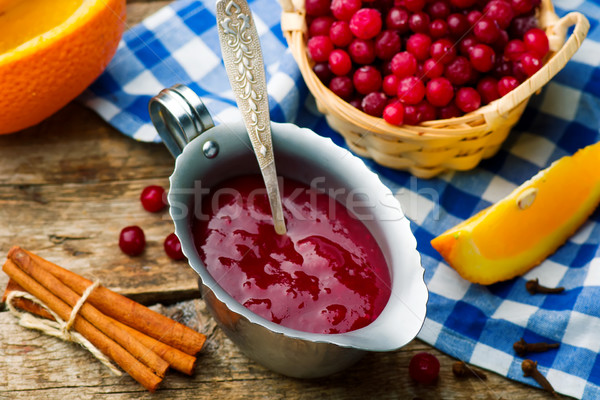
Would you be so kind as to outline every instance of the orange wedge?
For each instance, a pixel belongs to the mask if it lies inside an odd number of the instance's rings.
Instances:
[[[431,244],[462,277],[474,283],[489,284],[509,279],[521,275],[538,264],[555,251],[562,244],[584,223],[600,202],[600,142],[580,150],[574,155],[560,159],[513,191],[509,196],[449,230],[432,240]]]
[[[114,54],[125,26],[125,0],[0,0],[0,133],[14,132],[36,124],[60,109],[84,90],[103,71]]]

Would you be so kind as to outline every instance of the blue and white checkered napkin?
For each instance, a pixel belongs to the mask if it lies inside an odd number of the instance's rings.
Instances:
[[[533,379],[523,377],[520,358],[515,355],[511,345],[522,337],[529,342],[561,342],[559,349],[531,356],[559,392],[579,398],[600,399],[600,210],[558,251],[523,277],[486,287],[472,284],[459,277],[430,245],[430,240],[449,228],[502,198],[527,179],[556,160],[600,139],[600,31],[596,17],[600,16],[600,7],[592,1],[560,0],[555,2],[559,15],[576,8],[590,18],[591,30],[581,49],[563,70],[530,103],[521,120],[497,155],[470,172],[447,173],[436,179],[424,180],[365,161],[396,194],[411,221],[426,272],[425,276],[430,292],[427,320],[418,337],[450,355],[534,386]],[[180,0],[163,9],[126,33],[117,54],[107,70],[82,97],[82,101],[124,134],[145,141],[159,141],[147,112],[148,99],[164,88],[180,82],[189,85],[202,97],[217,123],[239,116],[220,56],[213,1]],[[323,117],[316,112],[281,32],[279,21],[281,10],[274,0],[253,0],[251,4],[260,36],[266,65],[272,117],[277,121],[294,121],[332,139],[340,146],[344,146],[342,138],[328,127]],[[565,286],[567,291],[560,295],[529,295],[525,289],[525,281],[536,276],[546,286]]]

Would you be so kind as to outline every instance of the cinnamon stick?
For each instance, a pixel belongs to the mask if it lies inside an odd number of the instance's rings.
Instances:
[[[190,355],[196,355],[202,348],[206,339],[204,335],[146,307],[126,297],[112,291],[102,286],[98,286],[86,300],[100,311],[116,320],[120,321],[141,332]],[[80,295],[93,282],[46,260],[28,251],[15,246],[8,252],[8,257],[12,259],[19,258],[30,258],[31,262],[49,272]]]
[[[153,371],[135,358],[130,353],[91,324],[84,318],[76,317],[73,324],[74,329],[87,339],[104,354],[110,358],[131,376],[148,390],[152,392],[157,388],[162,379],[152,372]],[[45,304],[62,319],[66,321],[70,318],[72,308],[45,288],[19,268],[10,258],[3,266],[3,271],[28,292],[37,298]]]
[[[97,309],[86,301],[81,307],[78,314],[83,317],[107,336],[116,342],[128,351],[132,355],[154,371],[160,377],[164,377],[165,373],[169,366],[168,363],[147,347],[121,329]],[[24,252],[16,252],[10,259],[22,270],[57,297],[66,303],[71,307],[75,306],[79,300],[80,296],[49,272],[33,263],[31,258]]]
[[[153,351],[163,359],[168,362],[171,367],[188,375],[192,375],[195,367],[196,358],[146,335],[120,322],[107,317],[120,328],[122,329]],[[43,318],[54,320],[51,314],[37,304],[27,299],[17,297],[12,301],[15,307]],[[9,293],[13,291],[26,291],[10,278],[2,300],[4,303]]]

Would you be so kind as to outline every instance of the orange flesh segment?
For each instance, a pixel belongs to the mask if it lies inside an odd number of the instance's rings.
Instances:
[[[600,142],[579,151],[574,156],[562,158],[513,191],[509,196],[432,240],[431,244],[457,272],[466,279],[476,283],[489,284],[512,278],[524,273],[552,253],[572,235],[585,221],[600,202]],[[528,193],[538,190],[530,207],[520,208],[516,201],[524,198],[524,193]]]
[[[46,0],[0,0],[0,54],[7,52],[28,41],[50,30],[64,22],[69,17],[81,6],[84,0],[66,0],[58,1],[54,0],[50,1]]]

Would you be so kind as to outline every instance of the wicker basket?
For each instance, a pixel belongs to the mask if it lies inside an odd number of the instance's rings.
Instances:
[[[457,118],[424,122],[416,126],[394,126],[386,123],[383,119],[370,116],[360,111],[338,97],[323,84],[312,70],[312,62],[307,55],[305,33],[307,32],[304,9],[304,0],[280,0],[283,10],[281,25],[289,46],[309,89],[315,97],[319,111],[325,115],[329,125],[344,136],[349,147],[360,156],[371,158],[380,164],[390,168],[407,170],[417,177],[430,178],[446,170],[468,170],[474,168],[483,159],[494,155],[522,114],[530,97],[562,69],[580,46],[589,29],[589,22],[581,13],[573,12],[559,19],[550,0],[542,0],[539,15],[540,24],[549,37],[551,52],[542,68],[509,94],[473,112]],[[565,43],[567,29],[574,25],[574,31]]]

